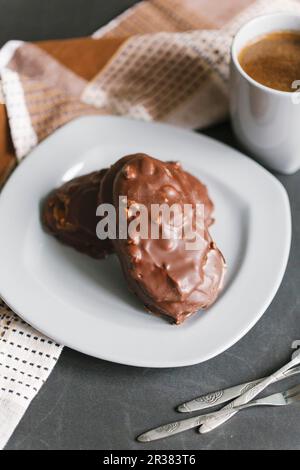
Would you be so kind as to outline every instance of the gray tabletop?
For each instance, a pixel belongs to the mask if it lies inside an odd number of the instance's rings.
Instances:
[[[59,361],[47,382],[34,401],[8,444],[7,449],[104,449],[108,450],[151,449],[161,450],[228,449],[300,449],[300,408],[295,407],[254,409],[243,413],[222,427],[207,435],[201,436],[193,430],[166,440],[146,445],[137,444],[135,436],[151,427],[176,419],[179,415],[173,410],[176,405],[199,394],[238,383],[265,374],[282,365],[290,356],[289,348],[293,339],[300,338],[300,267],[300,172],[292,176],[279,176],[290,196],[293,219],[293,238],[292,249],[287,271],[280,289],[268,310],[252,331],[237,344],[222,355],[206,363],[186,368],[157,370],[133,368],[101,361],[65,348]],[[0,46],[9,39],[20,39],[33,40],[87,35],[134,3],[134,0],[111,0],[106,2],[97,0],[0,0]],[[205,133],[230,145],[237,146],[228,123],[209,129]],[[296,377],[289,383],[297,383]],[[243,309],[243,298],[239,306]]]

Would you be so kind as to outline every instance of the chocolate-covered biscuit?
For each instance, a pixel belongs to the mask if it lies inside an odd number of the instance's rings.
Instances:
[[[95,217],[97,202],[97,196],[101,182],[107,170],[100,170],[71,180],[52,192],[46,200],[43,207],[42,218],[44,226],[49,233],[65,244],[71,246],[77,250],[93,257],[101,259],[113,251],[113,244],[108,240],[101,240],[97,238],[96,231],[96,225],[97,221]],[[209,226],[212,223],[211,214],[213,210],[213,204],[208,195],[206,187],[198,180],[193,176],[186,172],[186,176],[190,181],[190,187],[197,200],[201,201],[205,204],[206,222]],[[177,166],[177,162],[168,162],[172,165]],[[108,181],[109,189],[112,184]]]
[[[42,221],[45,229],[64,244],[71,246],[77,250],[90,256],[99,259],[103,258],[111,252],[113,247],[110,240],[99,240],[96,235],[96,226],[99,219],[96,216],[97,201],[100,184],[107,170],[100,170],[71,180],[52,192],[47,198],[43,206],[42,215]]]
[[[195,177],[189,173],[183,170],[179,162],[172,161],[164,162],[164,164],[168,167],[181,170],[185,186],[189,188],[191,198],[197,203],[203,204],[205,208],[205,225],[210,226],[214,221],[212,215],[214,208],[213,203],[209,196],[207,187]],[[113,187],[115,176],[120,169],[133,158],[139,155],[143,155],[147,158],[147,154],[134,154],[125,156],[120,159],[113,165],[110,168],[106,173],[101,182],[98,203],[100,204],[103,202],[114,204],[113,197]]]
[[[112,203],[119,210],[119,198],[127,197],[127,206],[125,210],[128,223],[135,219],[130,210],[130,206],[146,206],[150,218],[152,204],[178,204],[182,207],[186,204],[192,205],[194,211],[197,204],[205,204],[205,213],[200,235],[200,228],[194,225],[201,242],[197,249],[187,250],[187,237],[164,239],[154,239],[149,236],[143,239],[137,231],[125,239],[119,237],[113,241],[114,248],[120,260],[129,288],[138,296],[149,311],[166,316],[179,325],[189,316],[200,309],[208,307],[215,301],[222,286],[225,269],[225,263],[222,255],[214,243],[207,229],[211,222],[212,203],[209,198],[205,187],[195,178],[183,171],[179,164],[165,163],[143,154],[135,154],[123,158],[110,168],[104,177],[101,185],[99,202]],[[166,227],[161,219],[153,222],[151,217],[149,227],[155,223],[159,225],[160,234],[166,231]],[[117,217],[117,229],[119,225],[119,217]]]

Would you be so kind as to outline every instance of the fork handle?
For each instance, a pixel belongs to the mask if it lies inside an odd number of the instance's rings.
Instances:
[[[184,403],[178,406],[177,410],[182,413],[192,412],[206,409],[217,406],[232,400],[251,388],[258,383],[265,379],[263,378],[245,383],[225,389],[210,393],[199,397],[190,401]]]
[[[298,355],[284,366],[261,382],[254,386],[239,397],[231,402],[220,410],[214,414],[214,416],[208,418],[202,426],[201,426],[199,431],[201,434],[209,432],[227,421],[239,411],[231,408],[237,408],[249,402],[269,386],[273,383],[283,379],[287,371],[300,363],[300,355]]]
[[[174,435],[194,428],[199,426],[203,424],[210,418],[217,414],[219,412],[211,412],[211,413],[203,415],[196,416],[189,418],[184,419],[163,425],[148,431],[144,433],[137,437],[137,441],[144,443],[146,442],[150,442],[165,438],[170,437]],[[244,408],[250,405],[244,405],[240,408]]]
[[[169,437],[182,432],[199,426],[204,423],[206,418],[213,415],[215,413],[211,413],[206,415],[197,416],[177,421],[158,427],[146,432],[136,438],[140,442],[149,442],[157,440],[164,438]]]
[[[140,442],[149,442],[173,436],[173,435],[192,429],[206,423],[205,422],[219,412],[213,412],[205,415],[201,415],[173,422],[153,429],[139,436],[137,439]],[[274,396],[273,396],[257,400],[247,404],[239,406],[235,411],[239,411],[248,408],[256,406],[274,406],[274,402],[270,398]]]
[[[192,412],[206,409],[217,406],[230,401],[238,397],[258,383],[265,379],[265,377],[259,379],[224,389],[213,392],[206,394],[187,402],[183,403],[177,407],[177,411],[184,413]],[[300,373],[300,367],[296,367],[287,371],[284,375],[283,379],[287,378]]]

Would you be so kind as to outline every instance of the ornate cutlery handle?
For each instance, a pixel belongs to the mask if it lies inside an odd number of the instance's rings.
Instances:
[[[293,367],[300,363],[300,355],[298,355],[287,364],[273,374],[262,381],[255,385],[249,390],[223,408],[218,412],[214,413],[214,416],[208,418],[205,422],[201,427],[199,431],[201,434],[209,432],[224,423],[228,420],[238,412],[238,410],[232,410],[232,408],[238,407],[245,404],[249,402],[259,394],[266,388],[271,384],[280,380],[286,377],[286,372]]]
[[[210,414],[193,417],[174,422],[164,425],[158,427],[149,431],[148,431],[137,437],[138,442],[149,442],[168,437],[196,427],[201,425],[205,422],[207,418],[211,417],[216,413],[210,413]]]
[[[139,436],[137,439],[140,442],[149,442],[164,438],[169,437],[174,435],[196,427],[206,423],[208,419],[218,414],[217,412],[207,414],[185,419],[167,424],[151,430]],[[282,392],[277,394],[274,394],[264,398],[242,405],[238,408],[234,410],[235,412],[246,408],[258,406],[277,406],[287,404],[284,400]]]
[[[206,409],[217,406],[232,400],[237,397],[241,395],[252,387],[266,378],[266,377],[260,379],[245,383],[222,390],[203,395],[197,398],[182,404],[177,408],[178,411],[184,413],[197,411]],[[283,379],[300,373],[300,367],[296,367],[289,370],[285,373]]]
[[[177,408],[179,412],[184,413],[197,411],[210,408],[232,400],[251,388],[255,385],[263,380],[264,378],[249,382],[214,392],[201,396],[188,402],[182,404]]]

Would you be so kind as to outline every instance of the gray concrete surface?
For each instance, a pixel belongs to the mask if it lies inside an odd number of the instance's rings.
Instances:
[[[287,271],[281,287],[268,311],[248,335],[224,354],[206,363],[187,368],[160,370],[132,368],[97,360],[66,348],[51,376],[33,403],[8,444],[7,449],[13,450],[62,449],[155,449],[159,450],[216,449],[300,449],[300,407],[254,409],[243,413],[213,433],[203,436],[191,431],[154,444],[142,445],[135,442],[135,436],[149,428],[174,419],[178,416],[174,409],[177,404],[199,394],[238,383],[267,373],[280,366],[289,358],[291,341],[300,336],[300,172],[293,176],[279,177],[289,193],[293,217],[293,241],[291,255]],[[0,0],[0,45],[10,38],[17,38],[30,40],[87,35],[135,2],[134,0],[49,0]],[[210,129],[206,133],[233,146],[237,145],[227,123]],[[292,378],[285,385],[298,383],[299,378]],[[243,309],[243,298],[239,306]]]

